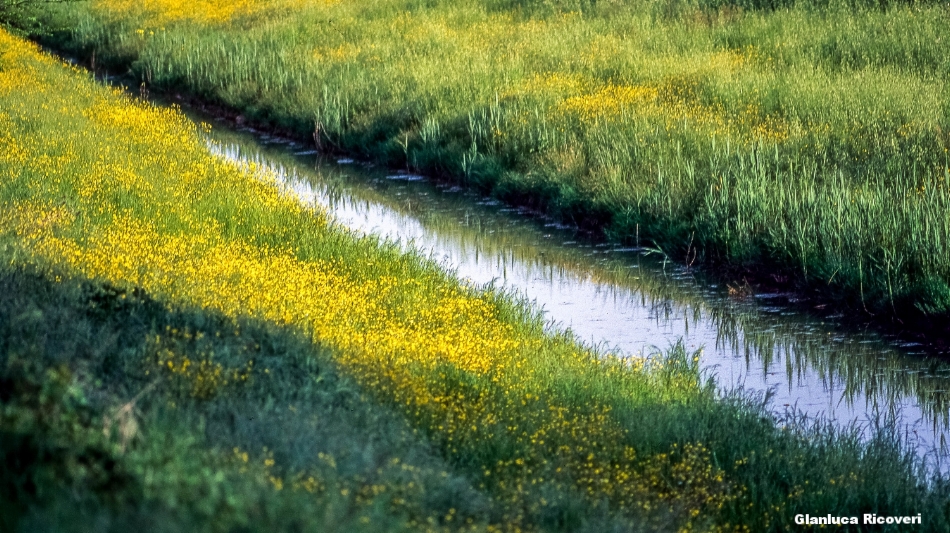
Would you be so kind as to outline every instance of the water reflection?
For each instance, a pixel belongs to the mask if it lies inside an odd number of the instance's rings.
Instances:
[[[767,392],[777,412],[789,407],[814,417],[822,416],[842,424],[863,423],[880,414],[897,415],[906,434],[916,441],[921,451],[939,458],[947,456],[948,408],[950,365],[870,332],[860,332],[793,310],[791,295],[758,294],[740,300],[729,296],[727,289],[699,279],[680,262],[649,255],[642,249],[595,243],[565,227],[545,221],[453,187],[434,185],[417,175],[372,172],[348,159],[314,166],[315,154],[292,144],[263,146],[248,133],[215,131],[215,148],[228,158],[253,161],[273,168],[304,201],[325,205],[339,224],[358,232],[373,234],[419,248],[460,276],[480,284],[492,283],[522,294],[540,306],[553,327],[568,328],[583,341],[628,354],[647,353],[683,338],[689,347],[702,348],[701,365],[714,374],[720,387]]]

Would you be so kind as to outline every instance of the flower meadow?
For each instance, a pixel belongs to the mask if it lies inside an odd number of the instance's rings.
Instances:
[[[321,208],[302,205],[266,168],[230,162],[209,153],[201,129],[178,111],[134,99],[120,88],[100,86],[79,68],[62,64],[25,41],[0,32],[0,246],[3,262],[0,309],[3,385],[0,453],[11,460],[0,473],[5,526],[69,528],[84,520],[104,530],[128,528],[163,516],[172,529],[223,531],[239,527],[284,529],[534,531],[779,531],[789,527],[796,512],[927,514],[932,531],[947,526],[947,484],[925,472],[897,437],[883,430],[870,440],[817,423],[773,417],[756,398],[720,395],[681,345],[642,358],[596,352],[563,333],[547,331],[540,316],[513,296],[460,282],[424,257],[334,226]],[[611,87],[599,98],[629,101],[656,98],[650,90]],[[565,113],[595,113],[584,102],[567,102]]]
[[[133,3],[118,0],[94,0],[62,11],[71,23],[49,41],[102,67],[129,73],[148,86],[191,95],[232,109],[257,123],[288,130],[307,140],[316,133],[324,149],[359,154],[386,164],[444,176],[514,202],[531,204],[572,222],[604,229],[610,237],[657,247],[674,260],[723,266],[756,282],[778,278],[871,317],[940,326],[950,306],[947,209],[948,148],[946,7],[938,2],[652,0],[644,2],[545,0],[418,3],[413,0],[299,2],[274,0],[184,3],[172,1]]]

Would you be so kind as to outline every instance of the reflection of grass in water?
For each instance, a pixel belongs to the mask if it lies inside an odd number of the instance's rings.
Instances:
[[[848,515],[855,507],[902,515],[924,511],[937,529],[945,525],[946,485],[926,485],[916,459],[889,433],[863,445],[853,435],[797,425],[783,430],[752,401],[721,399],[699,378],[696,361],[681,345],[650,361],[598,354],[565,335],[547,335],[532,311],[509,298],[463,285],[420,257],[330,228],[322,212],[305,208],[281,192],[270,174],[255,166],[230,164],[210,155],[195,128],[176,112],[134,101],[58,64],[22,41],[0,32],[0,143],[0,231],[3,272],[2,368],[2,449],[4,456],[36,459],[1,462],[3,519],[38,509],[25,527],[48,519],[51,528],[156,522],[209,529],[340,528],[446,529],[679,530],[788,528],[794,513],[824,511]],[[369,453],[343,466],[341,448]],[[296,414],[297,402],[316,411]],[[298,422],[317,425],[295,434]],[[253,423],[240,419],[249,414],[264,418]],[[307,437],[330,442],[315,448]]]
[[[888,412],[912,397],[921,408],[922,414],[935,429],[938,436],[950,428],[950,400],[946,393],[950,378],[950,370],[946,362],[934,357],[900,355],[872,334],[859,335],[845,343],[838,342],[826,331],[802,331],[802,324],[796,323],[768,322],[770,332],[761,332],[761,325],[755,325],[756,315],[744,316],[714,310],[711,315],[725,334],[724,339],[737,349],[762,358],[767,367],[783,359],[785,365],[777,370],[784,372],[790,380],[796,379],[803,370],[810,368],[829,379],[842,380],[844,388],[841,392],[847,401],[860,407],[860,399],[871,403],[864,407]],[[740,340],[739,331],[745,332]]]
[[[414,198],[413,191],[430,191],[425,187],[399,188],[407,195],[398,197],[345,178],[347,174],[360,174],[356,171],[321,166],[315,174],[304,173],[296,177],[326,188],[331,207],[337,202],[370,202],[412,217],[450,246],[473,250],[512,266],[519,264],[528,267],[534,274],[550,280],[568,273],[572,278],[600,285],[608,296],[615,290],[639,292],[642,296],[641,305],[655,309],[659,316],[683,315],[693,322],[709,320],[717,326],[719,339],[727,349],[762,360],[767,369],[782,361],[786,362],[779,370],[791,380],[797,379],[800,371],[810,368],[819,375],[836,377],[844,380],[843,396],[852,404],[866,397],[885,412],[909,398],[914,398],[933,425],[942,430],[950,426],[947,391],[950,377],[945,363],[931,358],[903,356],[872,334],[863,333],[853,342],[835,343],[824,330],[809,330],[801,318],[776,319],[757,311],[755,303],[740,306],[724,298],[710,298],[692,281],[674,279],[655,258],[638,256],[636,269],[630,269],[630,260],[592,259],[581,249],[546,242],[541,236],[545,232],[526,221],[515,226],[502,223],[504,230],[498,232],[500,214],[471,205],[471,199],[431,194],[412,201],[412,205],[427,204],[423,210],[407,208],[406,198]],[[239,136],[216,131],[215,136],[223,141],[242,146],[247,156],[256,161],[276,161],[285,168],[301,169],[283,150],[259,150]],[[460,224],[459,210],[469,213]]]

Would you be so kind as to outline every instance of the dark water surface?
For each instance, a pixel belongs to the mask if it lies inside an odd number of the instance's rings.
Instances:
[[[248,130],[235,132],[219,126],[211,134],[214,150],[228,158],[253,161],[273,168],[304,201],[324,205],[338,223],[358,232],[382,236],[419,249],[475,284],[494,283],[537,303],[553,327],[568,328],[583,341],[628,354],[648,354],[682,340],[690,349],[702,349],[701,363],[723,389],[738,387],[770,396],[773,409],[780,414],[791,408],[810,417],[822,417],[842,425],[857,423],[867,431],[875,420],[889,419],[935,464],[947,471],[950,385],[950,365],[943,359],[924,354],[919,347],[799,311],[791,294],[757,294],[742,298],[731,297],[727,288],[706,282],[686,269],[683,261],[667,261],[645,250],[595,242],[576,231],[451,186],[433,183],[421,176],[377,170],[351,160],[319,161],[316,153],[299,145]]]

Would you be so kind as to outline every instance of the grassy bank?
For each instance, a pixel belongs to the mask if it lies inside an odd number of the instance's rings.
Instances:
[[[4,528],[123,530],[147,521],[198,530],[325,528],[347,530],[550,530],[554,531],[707,530],[779,531],[792,528],[795,513],[925,515],[924,530],[944,530],[950,515],[945,481],[930,479],[889,432],[865,444],[853,433],[793,420],[776,420],[753,400],[719,399],[681,346],[651,360],[596,354],[566,336],[547,334],[531,309],[503,295],[461,284],[425,259],[327,225],[324,214],[300,204],[259,168],[237,165],[209,155],[197,128],[174,110],[157,108],[91,82],[88,73],[59,64],[23,41],[0,33],[0,289],[2,427]]]
[[[0,427],[0,527],[7,531],[233,531],[242,528],[277,531],[352,530],[393,531],[453,529],[478,531],[501,516],[491,501],[455,472],[394,412],[364,398],[351,378],[341,377],[328,354],[300,336],[259,321],[233,319],[208,311],[181,309],[173,311],[139,291],[128,291],[100,282],[72,279],[53,280],[48,272],[5,266],[0,274],[2,333]],[[216,392],[166,361],[172,353],[225,383]],[[464,527],[440,528],[453,515]]]
[[[950,306],[950,240],[947,150],[950,145],[950,101],[947,90],[949,13],[941,2],[756,1],[656,0],[638,3],[549,1],[417,2],[413,0],[296,2],[291,0],[180,3],[175,0],[139,2],[96,0],[68,10],[71,31],[58,40],[101,66],[129,69],[148,86],[189,93],[239,110],[249,119],[289,129],[308,139],[315,133],[323,148],[362,154],[385,163],[447,175],[514,201],[535,203],[560,217],[604,226],[613,237],[659,246],[675,261],[722,263],[803,283],[864,312],[901,317],[946,317]]]

